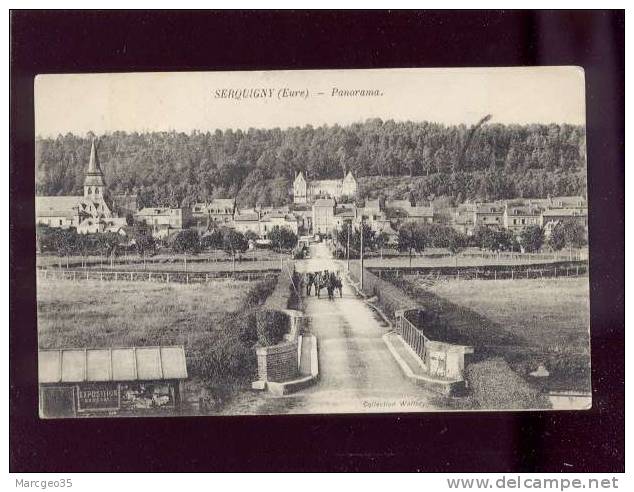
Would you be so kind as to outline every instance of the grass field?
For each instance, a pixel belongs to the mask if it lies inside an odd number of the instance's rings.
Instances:
[[[255,358],[253,348],[257,340],[254,325],[247,315],[270,295],[275,285],[274,279],[256,283],[231,280],[217,280],[204,285],[155,284],[144,282],[119,282],[105,283],[89,281],[77,282],[58,280],[37,282],[39,348],[78,348],[157,345],[184,345],[190,378],[187,394],[196,398],[197,391],[204,390],[226,395],[235,387],[250,382],[255,372]]]
[[[549,279],[539,280],[461,281],[440,282],[430,289],[434,294],[456,304],[470,309],[498,324],[513,334],[523,339],[525,344],[542,347],[546,350],[568,352],[587,352],[589,345],[589,286],[587,277],[577,278]]]
[[[544,384],[551,389],[589,389],[590,352],[589,347],[589,286],[587,277],[534,280],[477,280],[440,282],[431,287],[418,285],[414,276],[408,276],[395,282],[418,300],[423,307],[438,314],[440,323],[449,328],[452,338],[457,342],[473,345],[480,356],[502,356],[514,369],[524,376],[535,370],[539,364],[544,364],[551,374],[549,378],[535,380],[535,384]]]

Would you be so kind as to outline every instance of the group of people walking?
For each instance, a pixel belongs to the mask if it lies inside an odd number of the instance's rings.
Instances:
[[[306,287],[306,296],[310,296],[312,291],[314,285],[316,296],[320,298],[321,289],[326,288],[329,300],[333,300],[335,290],[337,290],[342,298],[342,281],[339,272],[325,270],[323,271],[306,273],[304,277],[304,283]]]

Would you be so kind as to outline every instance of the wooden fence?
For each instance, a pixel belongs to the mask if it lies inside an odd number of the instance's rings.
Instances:
[[[456,268],[371,268],[371,271],[381,279],[400,278],[406,276],[414,277],[423,282],[433,282],[443,280],[510,280],[568,277],[574,277],[587,275],[589,266],[585,263],[574,264],[532,267],[528,265],[516,268],[507,267],[503,268],[472,267]]]
[[[54,269],[37,269],[37,280],[56,280],[61,279],[77,281],[87,280],[110,281],[141,281],[163,283],[199,284],[206,283],[217,279],[258,280],[277,277],[279,273],[275,271],[251,271],[221,272],[171,272],[149,271],[122,271],[78,270]]]

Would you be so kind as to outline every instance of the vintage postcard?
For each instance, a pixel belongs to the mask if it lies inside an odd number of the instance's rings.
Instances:
[[[584,75],[578,67],[417,69],[42,75],[35,80],[35,134],[39,411],[41,418],[144,416],[310,414],[586,409],[591,408],[587,176]]]

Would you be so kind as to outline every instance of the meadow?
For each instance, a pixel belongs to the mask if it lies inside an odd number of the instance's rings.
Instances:
[[[108,282],[88,281],[74,282],[70,280],[38,281],[37,290],[39,348],[44,349],[60,348],[109,347],[155,345],[184,345],[190,379],[186,384],[187,393],[195,402],[201,392],[210,392],[218,402],[252,380],[256,369],[254,347],[258,340],[253,314],[272,292],[276,283],[275,278],[258,282],[229,280],[213,280],[203,285],[159,284],[144,282]]]
[[[421,306],[437,315],[439,324],[445,329],[450,340],[474,346],[478,358],[501,357],[517,372],[538,385],[542,385],[547,389],[565,389],[590,390],[589,284],[588,277],[521,280],[487,280],[441,281],[432,285],[420,283],[414,275],[393,281],[418,301]],[[530,378],[529,374],[538,368],[542,363],[551,374],[548,378]]]

